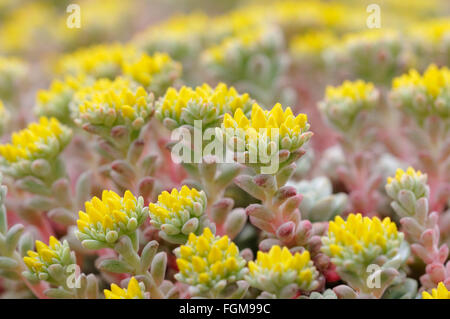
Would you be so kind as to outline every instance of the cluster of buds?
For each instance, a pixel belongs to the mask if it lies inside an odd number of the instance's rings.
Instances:
[[[143,54],[137,59],[123,62],[123,72],[125,76],[128,76],[136,82],[144,87],[149,91],[155,94],[155,96],[161,96],[166,90],[169,87],[181,76],[181,64],[172,60],[167,53],[156,53],[151,56]]]
[[[319,282],[317,281],[318,273],[310,258],[310,253],[306,250],[301,253],[297,252],[293,254],[285,247],[281,248],[280,246],[274,245],[267,254],[258,250],[256,262],[251,261],[248,263],[249,273],[246,277],[247,282],[253,287],[263,291],[260,297],[269,298],[280,298],[287,299],[295,297],[299,291],[304,292],[309,292],[319,287]]]
[[[178,91],[173,88],[169,88],[164,96],[156,102],[156,116],[164,125],[170,129],[174,129],[183,126],[194,126],[196,120],[201,120],[203,130],[209,127],[217,127],[221,122],[225,113],[234,113],[237,109],[241,109],[245,114],[249,112],[254,101],[250,98],[248,94],[240,94],[232,87],[227,87],[225,83],[220,83],[213,89],[207,83],[194,89],[184,86]]]
[[[144,201],[142,197],[136,198],[130,191],[126,191],[122,198],[114,192],[105,190],[102,194],[102,199],[95,197],[90,201],[85,203],[86,212],[80,211],[77,223],[78,228],[76,232],[77,238],[81,241],[83,246],[90,249],[99,249],[114,246],[122,235],[126,235],[136,242],[136,230],[141,226],[148,216],[148,207],[144,207]]]
[[[412,41],[418,56],[423,59],[424,64],[431,60],[439,63],[439,65],[449,65],[450,59],[450,24],[448,19],[435,18],[437,19],[432,19],[419,24],[412,28],[411,33]]]
[[[70,112],[70,103],[76,91],[85,86],[90,85],[92,81],[83,74],[76,76],[67,76],[62,80],[57,79],[52,82],[48,90],[41,90],[37,92],[35,107],[35,113],[39,116],[54,117],[64,124],[73,124]]]
[[[104,290],[105,299],[148,299],[148,293],[145,292],[145,288],[143,284],[138,282],[135,277],[131,277],[128,282],[127,288],[121,288],[115,284],[111,284],[111,290],[105,289]]]
[[[129,80],[119,77],[113,81],[106,79],[97,80],[92,86],[85,87],[76,92],[71,105],[72,111],[72,116],[76,124],[80,126],[85,130],[99,136],[113,145],[116,149],[125,153],[128,149],[130,144],[139,136],[141,129],[149,120],[153,113],[153,93],[147,93],[143,87],[135,87]]]
[[[328,31],[313,31],[295,36],[289,43],[291,55],[293,56],[295,63],[302,66],[319,67],[324,66],[328,58],[327,55],[327,48],[336,44],[338,40],[334,34]]]
[[[328,178],[323,176],[315,178],[309,181],[305,180],[298,183],[288,182],[287,185],[295,187],[297,193],[302,195],[302,200],[299,207],[303,218],[315,222],[330,221],[337,215],[342,215],[348,204],[348,196],[344,193],[332,194],[332,184]]]
[[[379,92],[371,82],[367,83],[361,80],[359,80],[354,82],[346,81],[338,87],[328,86],[326,92],[325,99],[319,103],[319,107],[330,124],[341,132],[346,132],[362,125],[363,119],[368,116],[365,111],[371,110],[376,106],[379,99]]]
[[[439,69],[436,65],[430,65],[425,72],[421,76],[416,70],[412,70],[407,74],[398,77],[394,79],[392,84],[393,88],[391,95],[393,103],[411,114],[419,123],[423,122],[425,118],[434,115],[447,120],[450,116],[450,108],[448,102],[450,98],[450,70],[445,67]]]
[[[29,124],[27,128],[12,134],[11,143],[0,145],[0,165],[6,174],[18,179],[30,178],[37,179],[50,183],[65,174],[60,162],[58,156],[71,139],[72,133],[70,129],[62,124],[54,118],[41,117],[39,122]],[[29,179],[28,183],[24,181],[23,186],[29,185],[31,187],[43,187],[38,182],[33,183]]]
[[[75,253],[71,251],[67,241],[61,242],[52,236],[49,239],[49,245],[37,240],[35,241],[36,251],[29,250],[23,260],[29,270],[24,275],[31,281],[43,280],[55,285],[65,285],[66,276],[68,267],[76,265]]]
[[[411,49],[403,39],[401,34],[395,31],[379,29],[374,29],[348,34],[336,45],[330,49],[329,67],[333,69],[339,66],[337,72],[340,72],[347,76],[349,72],[351,77],[358,78],[380,84],[389,84],[393,76],[400,74],[407,70],[414,65],[414,57]]]
[[[348,283],[359,295],[369,296],[380,298],[398,274],[398,270],[406,261],[409,256],[409,246],[404,239],[403,233],[397,231],[396,224],[387,217],[381,221],[378,217],[368,218],[358,214],[350,214],[345,222],[339,215],[329,225],[327,236],[322,237],[322,251],[330,257],[340,277]],[[379,282],[371,282],[378,278]]]
[[[3,99],[4,101],[8,101],[12,98],[14,93],[18,91],[18,86],[21,80],[23,80],[25,76],[27,71],[27,67],[25,63],[21,60],[17,58],[13,58],[3,57],[0,56],[0,99]]]
[[[283,111],[281,104],[276,104],[270,111],[264,110],[257,104],[253,104],[250,118],[247,117],[241,109],[237,109],[233,116],[225,114],[222,127],[217,129],[217,134],[219,138],[225,138],[228,146],[235,154],[238,162],[243,160],[245,164],[253,168],[258,172],[271,174],[275,174],[282,168],[292,163],[302,155],[300,148],[310,139],[313,134],[308,130],[310,126],[307,122],[307,115],[302,113],[295,117],[290,107]],[[273,163],[279,164],[278,167],[271,167]]]
[[[420,279],[421,282],[425,289],[436,287],[439,282],[444,282],[445,286],[450,284],[450,263],[445,264],[449,253],[449,247],[444,243],[440,246],[440,231],[438,222],[439,217],[437,212],[429,213],[429,205],[428,201],[430,192],[427,183],[427,175],[415,170],[410,167],[406,172],[401,169],[398,169],[394,178],[389,177],[386,186],[386,192],[392,200],[391,205],[395,212],[399,215],[401,223],[409,241],[413,252],[426,263],[426,273]]]
[[[208,218],[205,214],[207,199],[205,192],[196,190],[195,188],[190,189],[185,184],[180,191],[174,188],[170,193],[166,191],[162,192],[158,197],[157,203],[149,203],[150,222],[153,226],[160,230],[160,237],[172,243],[181,244],[186,243],[188,236],[192,233],[199,235],[203,232],[203,229],[208,227],[214,230],[214,226],[209,222]]]
[[[174,251],[177,257],[177,264],[180,271],[174,277],[179,281],[189,285],[189,291],[192,296],[202,296],[216,298],[238,298],[246,293],[248,285],[242,281],[248,270],[245,266],[247,261],[240,256],[238,247],[226,236],[214,236],[209,228],[205,228],[202,235],[198,236],[191,233],[186,244],[181,246]]]
[[[91,47],[80,49],[72,53],[63,56],[57,63],[57,72],[61,74],[76,76],[82,74],[91,76],[97,79],[104,78],[113,79],[123,73],[123,63],[139,56],[139,54],[134,46],[117,44],[113,44],[111,45],[96,45]]]
[[[32,283],[37,283],[41,281],[49,283],[52,286],[44,290],[44,294],[48,297],[52,298],[65,299],[71,298],[78,299],[82,298],[87,299],[98,297],[98,283],[96,277],[92,274],[86,275],[79,272],[79,267],[76,263],[75,252],[71,251],[68,243],[65,239],[62,243],[54,237],[50,236],[48,245],[40,241],[35,241],[36,251],[29,250],[23,260],[27,268],[23,273],[23,276]]]

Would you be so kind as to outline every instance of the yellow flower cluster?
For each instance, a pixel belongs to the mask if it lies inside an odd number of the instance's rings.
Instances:
[[[306,250],[302,253],[296,253],[293,255],[288,248],[274,245],[267,254],[258,250],[256,262],[251,261],[248,263],[249,273],[247,280],[254,286],[260,289],[274,293],[289,284],[296,283],[301,290],[309,290],[314,289],[317,284],[316,280],[318,273],[310,258],[310,253]],[[267,290],[263,281],[268,281],[275,288]]]
[[[307,122],[307,115],[302,113],[296,116],[295,117],[290,107],[288,107],[283,111],[282,105],[278,103],[270,110],[263,110],[259,105],[255,103],[252,108],[250,120],[240,108],[236,110],[233,117],[229,114],[225,114],[223,122],[225,129],[231,128],[235,129],[244,130],[246,139],[251,140],[255,140],[262,136],[268,136],[272,141],[277,135],[280,140],[286,137],[295,138],[299,137],[303,133],[308,130],[309,126]],[[293,148],[298,148],[297,143],[294,143]]]
[[[119,77],[112,81],[108,79],[102,79],[98,80],[91,86],[85,87],[76,92],[74,96],[74,112],[75,122],[80,125],[85,123],[89,123],[95,125],[103,125],[107,127],[112,127],[116,125],[127,124],[134,128],[139,129],[149,118],[152,114],[153,110],[153,96],[147,93],[143,87],[133,88],[133,84],[129,80]]]
[[[446,287],[443,282],[440,282],[437,287],[436,289],[432,289],[432,293],[431,294],[427,292],[426,291],[422,292],[422,299],[450,299],[450,292]]]
[[[11,143],[0,145],[0,155],[9,163],[15,163],[24,160],[32,160],[40,158],[44,158],[46,159],[57,156],[69,142],[71,135],[71,131],[54,118],[40,117],[39,122],[29,124],[27,128],[12,134]]]
[[[158,200],[156,204],[152,203],[149,204],[149,210],[151,219],[159,223],[160,224],[164,224],[170,220],[180,218],[183,213],[187,210],[193,210],[194,202],[202,202],[204,198],[203,194],[194,188],[190,189],[184,184],[179,192],[175,187],[171,192],[164,191],[158,196]]]
[[[70,111],[69,104],[75,92],[85,86],[89,81],[83,73],[77,76],[67,76],[62,80],[57,79],[52,82],[48,90],[38,90],[36,98],[35,112],[40,116],[52,116],[65,123],[70,122]]]
[[[326,28],[347,29],[350,22],[353,12],[347,7],[338,3],[326,3],[319,1],[278,1],[268,8],[266,12],[271,16],[275,16],[278,23],[282,25],[285,30],[289,33],[293,33],[301,31],[311,28]],[[302,19],[297,18],[301,15]]]
[[[45,40],[47,45],[54,41],[55,31],[50,21],[54,21],[56,17],[54,9],[44,2],[40,2],[34,1],[21,4],[17,9],[8,14],[2,22],[2,26],[0,30],[0,46],[2,50],[11,53],[35,52],[36,46],[43,45],[39,42]]]
[[[410,72],[394,79],[392,84],[394,91],[398,90],[402,88],[407,87],[418,89],[422,89],[434,99],[438,97],[443,90],[448,90],[450,87],[450,70],[445,67],[439,69],[436,65],[432,64],[427,69],[422,76],[415,70],[410,70]]]
[[[50,236],[48,245],[38,240],[35,241],[36,251],[29,250],[23,260],[28,270],[25,274],[27,278],[31,278],[34,280],[44,280],[57,285],[60,285],[60,278],[52,278],[52,272],[47,271],[51,265],[56,265],[62,267],[61,272],[63,273],[67,270],[63,268],[76,264],[75,254],[71,251],[67,241],[65,240],[61,243],[59,240],[52,236]]]
[[[226,236],[214,236],[209,228],[204,228],[202,236],[197,236],[191,233],[186,244],[179,247],[175,252],[177,256],[176,261],[179,269],[179,273],[175,275],[176,279],[191,286],[195,286],[202,291],[206,291],[212,288],[222,280],[227,280],[228,283],[234,282],[241,279],[246,271],[245,266],[246,262],[239,254],[238,247]]]
[[[23,259],[28,268],[34,272],[40,272],[43,268],[45,266],[53,263],[53,260],[59,258],[58,251],[61,249],[62,245],[54,236],[50,236],[49,240],[49,244],[48,246],[44,243],[38,240],[36,240],[35,244],[36,248],[36,252],[29,250],[26,255]]]
[[[367,83],[361,80],[358,80],[353,82],[346,80],[343,84],[337,87],[327,86],[326,91],[326,98],[331,100],[332,99],[344,99],[348,98],[352,100],[352,101],[365,100],[371,97],[375,88],[371,82]]]
[[[429,196],[429,187],[427,184],[427,175],[422,173],[420,170],[416,171],[411,166],[405,172],[402,168],[397,169],[394,177],[388,177],[385,187],[387,195],[395,201],[391,204],[398,214],[402,216],[404,212],[412,206],[404,205],[404,200],[400,199],[402,193],[409,191],[412,197],[416,199]],[[415,214],[415,209],[412,210],[409,214]],[[415,199],[412,204],[410,205],[415,206]]]
[[[390,177],[387,178],[387,183],[390,184],[391,184],[394,179],[399,182],[401,182],[403,177],[406,175],[415,178],[422,176],[422,172],[420,170],[416,171],[412,167],[408,167],[408,168],[405,173],[404,169],[398,168],[396,171],[395,177],[394,178]]]
[[[372,83],[359,80],[353,82],[349,81],[345,81],[339,86],[335,87],[331,86],[327,86],[325,94],[325,99],[319,103],[319,108],[324,114],[329,122],[336,128],[344,132],[352,129],[352,128],[361,126],[363,122],[357,119],[358,115],[365,110],[372,110],[377,104],[379,97],[379,92]]]
[[[174,243],[183,244],[188,240],[188,235],[192,233],[197,234],[201,233],[204,228],[214,226],[210,224],[208,218],[204,213],[206,208],[207,200],[206,194],[202,191],[198,192],[195,188],[189,189],[185,184],[179,191],[174,188],[171,192],[163,191],[158,197],[157,203],[149,203],[150,222],[153,226],[160,230],[159,235],[165,240]]]
[[[146,87],[150,85],[156,76],[158,76],[165,69],[171,68],[175,69],[177,68],[181,70],[181,65],[175,62],[170,58],[168,54],[164,53],[156,53],[152,56],[142,54],[139,58],[134,61],[126,61],[123,66],[124,71],[124,75],[129,75],[134,80],[140,84]]]
[[[239,94],[234,87],[227,87],[225,83],[220,83],[213,89],[206,83],[201,86],[199,86],[194,89],[184,86],[178,91],[173,88],[169,88],[164,96],[157,104],[157,116],[162,120],[165,118],[170,118],[174,120],[179,124],[184,124],[185,120],[182,115],[184,111],[190,107],[193,108],[190,113],[198,113],[193,109],[206,107],[208,111],[212,112],[211,116],[216,118],[225,113],[233,113],[238,109],[242,109],[247,112],[250,107],[251,99],[247,93],[243,94]]]
[[[413,36],[419,37],[420,39],[433,44],[434,45],[440,45],[446,38],[450,36],[450,21],[447,19],[432,19],[418,25],[417,27],[413,28],[412,32]]]
[[[106,299],[144,299],[144,294],[140,286],[138,281],[134,278],[136,277],[131,277],[131,279],[129,280],[127,288],[121,288],[115,284],[111,284],[111,290],[105,289],[104,290],[104,294]]]
[[[312,31],[296,36],[291,40],[290,45],[291,52],[295,55],[307,55],[311,56],[321,54],[325,49],[334,44],[338,41],[335,35],[328,31]]]
[[[381,248],[381,253],[386,253],[391,247],[393,243],[397,246],[403,238],[403,234],[397,232],[396,224],[387,217],[382,221],[377,217],[372,218],[364,217],[360,214],[350,214],[345,222],[339,215],[329,223],[328,236],[328,241],[325,242],[326,247],[325,251],[329,253],[333,257],[341,257],[347,252],[355,254],[360,254],[366,249],[375,246]]]
[[[395,105],[398,106],[413,114],[418,122],[422,123],[427,116],[434,115],[444,118],[450,117],[450,107],[447,102],[450,95],[450,70],[445,67],[439,68],[433,64],[427,68],[425,72],[421,75],[415,70],[411,70],[407,73],[394,79],[392,83],[391,97]]]
[[[98,78],[102,78],[104,77],[112,79],[118,75],[122,74],[124,62],[136,59],[141,54],[133,46],[117,44],[113,44],[109,45],[97,45],[90,47],[80,49],[72,53],[64,55],[57,63],[56,68],[58,73],[74,75],[84,74]]]
[[[143,197],[136,198],[131,192],[127,190],[122,198],[113,191],[104,190],[102,194],[102,198],[93,197],[92,200],[85,203],[85,212],[79,211],[79,218],[77,221],[78,230],[76,234],[78,238],[83,244],[89,248],[97,248],[114,244],[121,235],[126,234],[132,234],[144,221],[148,214],[148,209],[143,207]]]

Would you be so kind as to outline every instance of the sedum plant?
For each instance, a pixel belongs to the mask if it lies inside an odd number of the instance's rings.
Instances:
[[[393,281],[398,274],[398,270],[406,261],[409,256],[409,247],[404,241],[404,237],[403,233],[397,231],[396,225],[388,218],[381,220],[376,217],[372,218],[364,217],[360,214],[350,214],[345,221],[338,215],[329,225],[327,236],[322,237],[323,244],[322,249],[331,259],[336,266],[337,273],[359,294],[380,298],[386,289]],[[380,280],[378,284],[371,285],[371,272],[375,272],[372,276],[379,276]],[[375,271],[368,268],[374,266]]]
[[[249,269],[249,273],[246,278],[250,285],[262,291],[260,298],[291,298],[297,294],[299,290],[305,292],[313,290],[319,286],[319,282],[317,281],[318,273],[310,259],[310,255],[308,251],[292,253],[285,247],[281,248],[274,244],[268,253],[258,252],[256,262],[250,261],[248,265]]]
[[[271,3],[226,3],[227,13],[215,1],[191,0],[181,4],[170,1],[119,1],[81,0],[81,29],[77,27],[76,6],[56,1],[0,1],[0,174],[0,298],[79,299],[190,299],[194,298],[245,299],[262,298],[299,299],[448,299],[450,284],[449,241],[450,235],[449,116],[448,23],[442,1],[386,2],[383,7],[382,28],[376,28],[377,18],[364,4],[350,2],[282,0]],[[174,10],[191,9],[196,4],[202,11],[176,15]],[[361,23],[361,12],[368,13],[366,23]]]
[[[180,191],[174,189],[169,193],[165,191],[159,195],[157,203],[150,203],[149,208],[151,223],[153,226],[160,230],[159,236],[170,242],[178,244],[183,244],[187,241],[188,237],[191,233],[198,235],[202,233],[204,228],[211,227],[214,231],[214,226],[211,226],[205,214],[204,215],[207,201],[206,195],[203,191],[199,192],[195,188],[189,189],[185,184]]]
[[[189,285],[189,293],[193,296],[215,298],[236,298],[245,294],[248,287],[243,280],[244,276],[248,270],[245,266],[247,261],[239,255],[239,250],[235,244],[226,236],[214,236],[209,228],[204,228],[203,233],[198,236],[191,233],[186,244],[181,246],[175,250],[179,272],[175,276],[179,281]]]

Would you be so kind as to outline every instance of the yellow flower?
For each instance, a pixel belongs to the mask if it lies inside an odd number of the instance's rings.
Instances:
[[[22,4],[2,18],[2,27],[0,30],[0,46],[3,51],[16,53],[35,52],[36,47],[42,46],[41,41],[48,45],[55,41],[55,28],[50,22],[55,20],[58,17],[55,11],[48,3],[35,1]]]
[[[426,291],[422,292],[422,299],[450,299],[450,292],[446,287],[443,282],[440,282],[437,287],[437,289],[432,289],[432,291],[431,295],[427,292]]]
[[[412,167],[408,167],[408,168],[406,171],[406,172],[400,168],[399,167],[396,171],[396,174],[394,178],[390,177],[387,178],[387,183],[390,184],[391,184],[394,179],[401,183],[402,179],[405,175],[410,176],[413,178],[416,178],[422,176],[422,172],[420,170],[416,171]]]
[[[72,48],[82,46],[91,43],[96,43],[104,41],[108,39],[114,39],[121,38],[124,33],[128,35],[126,26],[129,25],[130,21],[135,15],[139,7],[128,1],[116,0],[110,0],[106,1],[98,0],[82,0],[77,2],[82,9],[81,18],[81,27],[84,32],[76,32],[76,29],[71,29],[67,27],[67,23],[68,15],[61,12],[56,22],[52,21],[52,26],[58,34],[58,40],[63,43],[66,47]]]
[[[131,277],[131,278],[128,283],[128,287],[125,289],[126,288],[121,288],[115,284],[111,284],[111,290],[104,289],[104,294],[106,299],[144,299],[144,295],[143,291],[135,277]]]
[[[419,38],[427,43],[430,43],[434,45],[440,45],[450,34],[450,23],[448,18],[437,18],[439,19],[434,19],[426,21],[423,23],[421,23],[411,30],[412,35]]]
[[[41,116],[52,116],[63,122],[70,122],[70,112],[69,105],[75,92],[85,86],[89,81],[85,75],[83,74],[75,77],[68,75],[62,80],[57,79],[52,82],[48,90],[40,90],[37,92],[36,99],[35,112]]]
[[[450,70],[445,67],[439,69],[436,65],[432,64],[427,68],[422,77],[416,70],[412,70],[407,74],[403,75],[394,79],[392,84],[394,91],[407,87],[411,87],[417,89],[422,89],[433,98],[437,98],[440,93],[444,90],[448,90],[450,86]]]
[[[286,247],[282,248],[278,245],[274,245],[267,254],[258,250],[256,262],[250,261],[248,265],[249,271],[249,275],[246,277],[252,286],[273,293],[278,293],[284,287],[295,282],[301,290],[314,290],[318,283],[317,280],[318,273],[310,258],[310,253],[306,250],[302,253],[297,252],[293,255]],[[265,284],[264,281],[270,282],[270,285]]]
[[[324,242],[325,246],[325,252],[332,257],[344,257],[347,253],[354,254],[362,254],[364,250],[376,247],[380,255],[388,252],[392,249],[399,246],[403,238],[403,233],[398,233],[396,224],[387,217],[382,221],[377,217],[370,218],[364,217],[360,214],[350,214],[345,222],[339,215],[329,223],[327,240]]]
[[[344,81],[342,85],[337,87],[327,86],[326,91],[326,99],[343,99],[348,98],[354,101],[363,100],[370,98],[375,88],[372,82],[367,83],[361,80],[358,80],[354,82],[348,81]]]
[[[50,265],[58,264],[64,267],[75,264],[75,256],[70,250],[68,243],[65,241],[62,243],[54,237],[50,236],[48,245],[38,240],[35,241],[36,251],[29,250],[23,260],[28,269],[30,274],[37,279],[51,281],[52,283],[53,279],[47,270]]]
[[[156,204],[152,203],[149,204],[149,209],[151,218],[159,223],[164,223],[174,218],[179,218],[182,213],[186,210],[192,210],[195,202],[200,202],[204,200],[203,194],[194,188],[190,189],[184,184],[179,192],[176,188],[172,189],[171,193],[164,191],[158,196],[158,201]]]
[[[310,55],[316,55],[321,53],[327,48],[337,42],[337,38],[330,32],[326,31],[312,31],[307,33],[294,37],[291,41],[290,45],[291,51],[294,55],[298,54],[303,55],[305,54]]]
[[[135,89],[129,80],[120,77],[112,81],[108,79],[102,79],[98,80],[91,86],[85,87],[79,90],[74,96],[73,111],[73,116],[77,125],[82,125],[88,123],[94,125],[102,125],[108,127],[112,127],[118,125],[127,125],[133,129],[138,129],[142,127],[152,114],[153,110],[152,102],[153,98],[152,94],[148,94],[142,86]]]
[[[9,164],[16,163],[23,160],[29,160],[29,161],[40,158],[49,159],[56,157],[63,149],[69,141],[71,136],[71,131],[54,118],[41,117],[38,123],[30,123],[27,128],[12,134],[11,143],[0,145],[0,154]]]
[[[344,132],[356,127],[361,126],[363,122],[358,119],[358,115],[365,110],[372,110],[377,104],[379,97],[379,92],[372,83],[359,80],[353,82],[349,81],[344,81],[342,85],[335,87],[331,86],[327,86],[326,90],[325,99],[319,103],[319,108],[324,114],[329,122],[337,129]]]
[[[163,191],[158,197],[157,203],[149,203],[149,211],[152,225],[161,230],[160,235],[166,240],[176,243],[185,243],[189,234],[201,232],[204,228],[209,226],[208,220],[204,213],[207,201],[206,194],[202,191],[198,192],[195,188],[189,189],[185,184],[180,191],[174,188],[171,192]]]
[[[168,54],[164,53],[156,53],[152,56],[142,54],[139,58],[134,61],[129,61],[124,63],[124,74],[131,76],[131,78],[140,84],[147,87],[158,79],[157,78],[162,76],[164,72],[167,73],[172,70],[178,73],[177,75],[171,72],[170,76],[174,77],[174,75],[178,76],[181,70],[181,65],[170,58]],[[170,75],[166,75],[167,77]]]
[[[77,237],[86,247],[96,249],[99,247],[108,247],[115,243],[121,235],[128,235],[133,234],[136,230],[144,221],[148,214],[148,209],[144,205],[143,197],[136,198],[131,192],[127,190],[122,198],[113,191],[104,190],[102,194],[102,198],[93,197],[92,200],[85,203],[85,212],[79,211],[79,218],[77,222],[78,229],[76,233]]]
[[[132,46],[126,46],[119,44],[113,44],[111,45],[97,45],[90,47],[80,49],[72,53],[64,55],[57,63],[56,67],[56,71],[60,74],[66,75],[67,74],[75,76],[82,74],[93,76],[96,78],[102,78],[104,77],[112,79],[123,73],[123,66],[124,62],[134,59],[140,56],[140,53]]]
[[[236,110],[233,117],[226,113],[223,122],[225,129],[235,129],[240,130],[245,133],[246,140],[255,140],[260,137],[267,136],[273,141],[277,135],[280,141],[287,136],[293,140],[292,144],[290,148],[295,149],[299,148],[304,142],[301,138],[303,133],[309,129],[309,125],[307,122],[307,114],[301,113],[295,117],[290,107],[283,111],[281,104],[277,103],[270,111],[262,109],[257,103],[253,104],[250,119],[245,115],[241,109]]]
[[[226,236],[214,236],[209,228],[205,228],[202,235],[198,236],[191,233],[186,244],[179,247],[175,251],[179,273],[175,275],[176,279],[198,289],[200,293],[216,288],[216,286],[220,281],[225,280],[230,283],[240,280],[247,271],[245,267],[246,262],[243,258],[239,256],[239,248]]]
[[[199,86],[194,89],[184,86],[178,91],[173,88],[169,88],[164,96],[157,104],[157,109],[156,113],[158,118],[162,120],[169,118],[175,121],[178,125],[187,124],[194,124],[190,117],[206,121],[203,125],[207,124],[210,122],[216,122],[219,117],[225,113],[234,113],[237,109],[241,109],[247,112],[250,107],[251,99],[247,93],[241,95],[236,91],[234,87],[227,87],[225,83],[220,83],[213,89],[206,83],[201,86]],[[187,112],[186,116],[182,115]]]
[[[445,119],[450,117],[450,106],[447,102],[450,95],[450,70],[445,67],[439,68],[433,64],[428,67],[426,71],[421,75],[415,70],[411,70],[407,73],[394,79],[392,83],[391,97],[395,105],[396,105],[413,114],[420,125],[426,117],[432,115],[436,115]]]

